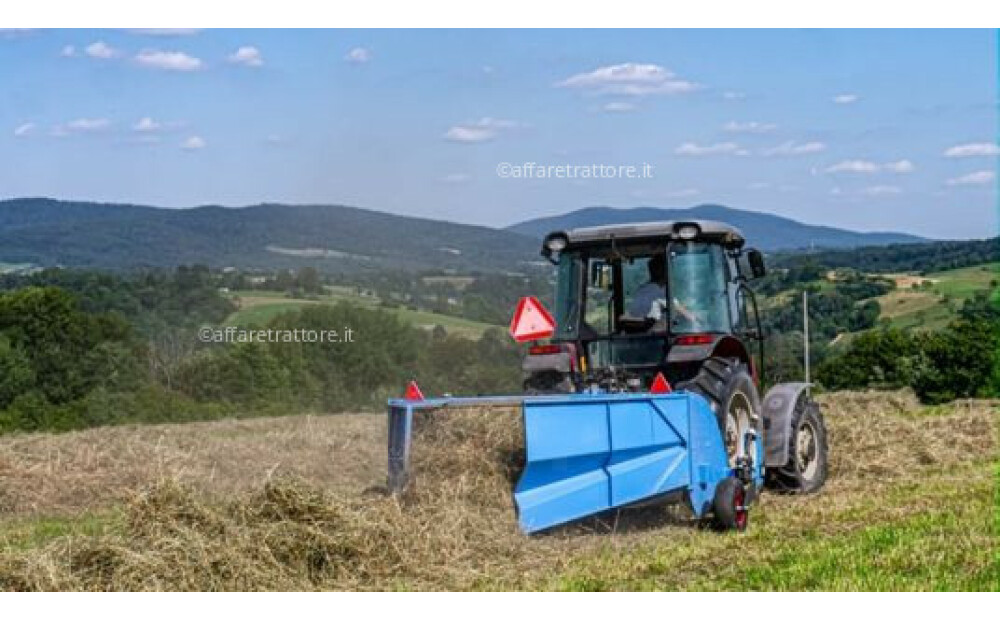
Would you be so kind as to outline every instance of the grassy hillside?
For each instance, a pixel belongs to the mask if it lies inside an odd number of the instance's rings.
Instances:
[[[994,285],[1000,282],[1000,263],[989,263],[963,268],[929,273],[922,276],[911,274],[894,274],[890,276],[896,281],[897,289],[877,299],[881,308],[880,318],[888,321],[890,325],[901,328],[930,330],[943,328],[955,317],[955,313],[964,301],[981,292],[993,291],[993,295],[1000,293],[1000,288]]]
[[[315,304],[333,304],[343,301],[348,301],[366,307],[380,307],[379,300],[369,296],[356,295],[350,288],[329,288],[327,294],[308,299],[292,299],[281,293],[265,291],[235,291],[230,296],[240,308],[227,318],[224,324],[242,326],[263,325],[276,316],[288,311]],[[404,321],[413,325],[429,329],[439,325],[446,329],[449,333],[475,338],[480,337],[485,330],[497,326],[453,316],[399,307],[393,308],[382,308],[394,314]]]
[[[827,486],[815,496],[783,496],[766,492],[751,512],[750,531],[742,535],[701,528],[681,509],[656,506],[629,510],[529,538],[515,526],[505,450],[519,441],[515,412],[502,410],[454,412],[416,438],[415,477],[422,485],[403,503],[381,496],[385,463],[385,416],[324,416],[100,429],[61,435],[26,435],[0,438],[0,480],[6,511],[0,515],[0,588],[33,590],[252,589],[303,590],[326,589],[785,590],[996,590],[1000,581],[996,488],[1000,475],[997,458],[998,402],[965,401],[942,407],[920,407],[909,393],[844,393],[821,396],[830,434],[831,468]]]

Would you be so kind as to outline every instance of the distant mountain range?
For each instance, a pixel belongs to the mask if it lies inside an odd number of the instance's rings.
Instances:
[[[554,230],[603,225],[669,220],[703,219],[724,222],[739,228],[748,240],[748,244],[767,251],[825,248],[839,248],[921,242],[927,240],[910,234],[887,232],[857,232],[832,227],[804,224],[788,218],[757,212],[734,209],[717,205],[701,205],[690,208],[666,208],[644,207],[621,209],[606,207],[591,207],[556,216],[534,219],[509,226],[507,230],[539,238]]]
[[[238,208],[207,206],[185,209],[166,209],[135,205],[61,201],[36,197],[0,201],[0,263],[116,269],[201,263],[216,267],[275,269],[311,265],[328,272],[386,269],[442,269],[519,272],[539,262],[539,239],[554,229],[661,219],[717,219],[740,227],[753,245],[765,250],[805,248],[837,248],[921,241],[917,236],[893,233],[863,233],[806,224],[772,215],[708,205],[685,209],[638,208],[634,209],[587,208],[560,216],[527,221],[503,230],[397,215],[339,205],[300,205],[265,204]]]

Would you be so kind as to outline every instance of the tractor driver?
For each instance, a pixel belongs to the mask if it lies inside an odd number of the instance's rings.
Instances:
[[[663,318],[663,311],[666,306],[666,286],[667,282],[665,254],[657,253],[648,260],[649,281],[640,286],[634,293],[628,309],[628,316],[639,318],[651,318],[657,321]],[[696,322],[696,316],[675,298],[672,303],[673,309],[689,322]]]

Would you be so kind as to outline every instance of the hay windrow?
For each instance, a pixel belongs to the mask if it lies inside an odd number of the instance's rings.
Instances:
[[[297,477],[276,475],[253,491],[213,494],[204,487],[167,478],[129,496],[120,530],[105,534],[61,536],[36,549],[0,551],[0,588],[14,590],[271,590],[460,589],[536,587],[580,558],[607,553],[620,556],[636,549],[675,544],[677,554],[711,533],[692,528],[682,511],[650,508],[567,528],[545,536],[525,537],[517,529],[511,491],[524,459],[518,410],[499,408],[422,412],[414,423],[413,484],[401,498],[390,497],[378,486],[366,492],[346,492]],[[764,495],[760,508],[768,520],[783,520],[782,528],[808,527],[830,532],[865,525],[863,518],[849,525],[830,521],[830,506],[859,511],[877,488],[921,483],[928,472],[939,472],[995,457],[997,444],[997,403],[964,401],[936,410],[924,409],[907,393],[843,393],[821,396],[830,433],[831,474],[827,489],[811,498]]]

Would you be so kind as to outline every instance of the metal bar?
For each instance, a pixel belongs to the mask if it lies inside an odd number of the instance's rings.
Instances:
[[[810,385],[810,366],[809,333],[808,297],[808,292],[803,290],[803,329],[804,351],[804,363],[805,383]],[[806,389],[808,395],[808,386]]]

